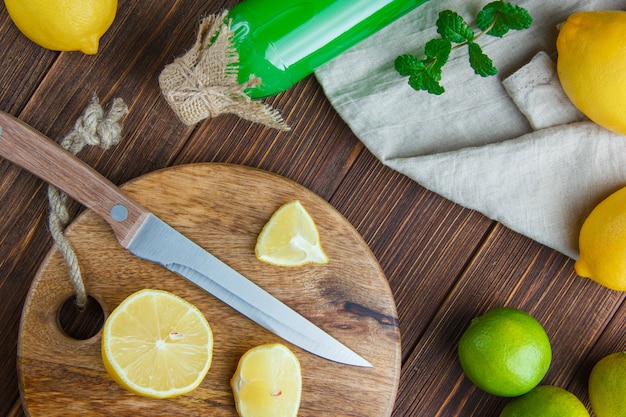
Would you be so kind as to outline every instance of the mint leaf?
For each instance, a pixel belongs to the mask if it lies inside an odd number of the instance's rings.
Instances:
[[[432,94],[439,95],[445,91],[439,83],[442,75],[442,67],[448,59],[451,49],[451,45],[449,41],[438,39],[430,41],[426,46],[425,51],[427,58],[421,61],[417,56],[409,55],[402,55],[396,58],[394,65],[397,72],[403,76],[409,76],[408,84],[415,90],[424,90]]]
[[[440,13],[437,22],[436,20],[437,31],[443,38],[452,42],[459,43],[472,40],[474,36],[474,32],[473,31],[459,14],[450,10],[445,10]]]
[[[478,14],[476,20],[477,26],[483,31],[492,36],[501,37],[505,35],[510,29],[517,30],[527,29],[532,23],[532,18],[526,9],[511,3],[500,1],[495,1],[486,5]]]
[[[444,39],[434,39],[426,43],[424,53],[430,61],[427,66],[426,70],[434,76],[435,78],[440,79],[440,74],[442,68],[448,60],[452,48],[451,41]],[[439,73],[439,77],[436,77],[437,73]]]
[[[437,95],[442,94],[445,90],[440,84],[442,77],[442,68],[447,62],[452,51],[467,45],[469,52],[469,63],[476,74],[485,77],[494,75],[498,72],[492,61],[482,50],[480,46],[476,41],[485,34],[501,37],[510,30],[519,30],[526,29],[531,26],[533,20],[528,11],[521,7],[503,0],[496,0],[488,4],[477,14],[476,25],[481,31],[475,35],[473,30],[458,13],[448,10],[441,11],[436,22],[437,31],[441,37],[433,39],[426,43],[424,50],[425,59],[410,55],[402,55],[396,58],[394,65],[397,72],[402,76],[409,76],[408,84],[416,90],[424,90]]]
[[[498,70],[494,67],[491,59],[483,52],[481,48],[478,44],[474,42],[470,42],[468,45],[469,53],[469,58],[470,64],[476,74],[484,77],[491,76],[497,74]]]
[[[533,20],[531,16],[527,10],[517,5],[510,3],[503,3],[502,10],[503,18],[506,23],[511,29],[516,30],[521,30],[528,29],[532,24]]]
[[[408,84],[416,91],[423,90],[428,92],[428,93],[436,95],[441,95],[445,91],[438,81],[432,77],[426,72],[422,71],[417,73],[409,78]]]
[[[501,37],[509,31],[509,26],[503,21],[501,12],[502,8],[501,5],[505,3],[501,1],[495,1],[488,4],[478,13],[476,20],[476,25],[484,32],[492,36]]]
[[[421,70],[425,70],[425,63],[416,57],[412,55],[407,54],[405,55],[401,55],[395,59],[394,66],[397,72],[402,76],[409,76]]]

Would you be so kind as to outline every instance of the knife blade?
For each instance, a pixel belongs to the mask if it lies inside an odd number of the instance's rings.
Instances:
[[[92,210],[109,224],[120,245],[140,258],[157,263],[187,279],[271,332],[309,352],[326,359],[353,366],[372,367],[369,362],[301,315],[164,222],[131,198],[107,179],[74,155],[66,151],[49,138],[15,117],[0,111],[0,155],[67,193],[74,199]]]

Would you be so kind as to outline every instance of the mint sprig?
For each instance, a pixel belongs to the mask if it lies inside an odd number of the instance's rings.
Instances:
[[[407,54],[397,57],[394,64],[396,71],[402,76],[408,76],[408,84],[417,91],[424,90],[431,94],[439,95],[446,91],[440,83],[443,67],[447,62],[452,51],[467,45],[470,65],[476,74],[485,77],[495,75],[498,71],[489,56],[485,54],[480,46],[476,41],[484,35],[502,37],[511,30],[522,30],[530,27],[533,20],[527,10],[517,5],[502,0],[498,0],[485,5],[476,17],[476,25],[480,31],[476,33],[457,12],[446,10],[439,13],[436,25],[440,38],[433,39],[426,43],[424,50],[425,59],[413,55]]]

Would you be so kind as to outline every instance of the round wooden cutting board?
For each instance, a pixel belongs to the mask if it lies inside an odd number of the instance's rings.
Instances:
[[[401,353],[395,305],[388,283],[378,263],[361,237],[345,218],[320,197],[292,181],[270,173],[235,165],[206,163],[173,167],[143,176],[121,187],[132,197],[184,234],[322,328],[373,364],[373,368],[352,367],[322,359],[283,341],[179,276],[155,264],[138,259],[118,245],[108,225],[91,211],[84,212],[68,229],[67,234],[77,254],[88,294],[99,302],[107,316],[130,293],[146,288],[168,290],[195,304],[206,316],[214,332],[214,354],[211,369],[200,387],[188,394],[168,400],[150,399],[130,394],[118,386],[106,373],[100,355],[101,333],[87,340],[76,340],[66,335],[58,324],[59,308],[74,295],[65,263],[56,248],[51,250],[35,278],[23,309],[18,348],[18,368],[24,409],[30,416],[237,416],[229,382],[243,353],[258,344],[284,342],[300,359],[303,376],[303,390],[299,417],[382,416],[391,415],[399,380]],[[278,206],[299,199],[318,225],[323,246],[330,259],[330,264],[288,268],[272,266],[258,261],[254,254],[255,238]]]

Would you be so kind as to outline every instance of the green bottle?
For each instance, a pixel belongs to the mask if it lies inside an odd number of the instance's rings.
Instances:
[[[314,70],[354,45],[428,0],[244,0],[229,11],[228,15],[232,20],[233,41],[239,55],[240,64],[238,82],[245,83],[252,74],[262,80],[261,85],[247,90],[246,94],[253,98],[261,98],[271,96],[287,90],[297,82],[312,74]]]

